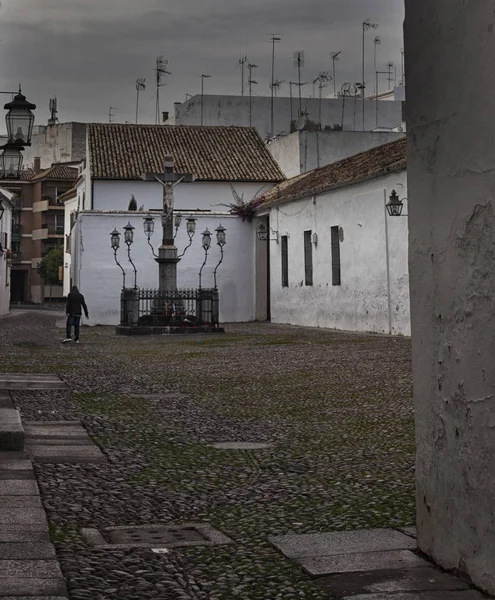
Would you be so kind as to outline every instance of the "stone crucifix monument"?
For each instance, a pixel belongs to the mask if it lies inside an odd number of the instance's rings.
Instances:
[[[174,205],[174,190],[177,185],[182,182],[194,182],[195,176],[189,173],[176,173],[174,170],[174,160],[172,156],[166,156],[164,162],[164,173],[149,173],[143,174],[141,178],[146,181],[158,181],[163,187],[162,237],[162,244],[158,250],[158,257],[154,259],[159,265],[159,291],[163,292],[170,291],[175,291],[177,288],[177,264],[180,260],[177,255],[177,248],[174,241],[174,219],[173,215]]]

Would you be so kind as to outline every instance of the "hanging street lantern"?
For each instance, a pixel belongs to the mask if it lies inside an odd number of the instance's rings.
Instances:
[[[25,148],[16,145],[10,142],[9,142],[0,148],[4,151],[0,155],[0,169],[1,177],[7,179],[20,179],[22,170],[23,158],[21,151]]]
[[[391,195],[390,193],[389,201],[386,205],[387,213],[388,211],[389,216],[401,216],[403,208],[403,201],[399,199],[396,191],[392,189]]]
[[[111,239],[111,248],[115,251],[119,250],[120,244],[120,233],[115,227],[114,230],[110,233]]]
[[[182,220],[182,215],[179,213],[178,212],[175,216],[174,221],[174,225],[176,229],[180,228],[180,227]]]
[[[31,110],[36,109],[36,105],[28,102],[19,88],[19,92],[10,103],[5,104],[4,109],[8,111],[6,118],[6,123],[9,142],[21,146],[30,146],[33,126],[35,117]]]
[[[144,227],[144,231],[146,235],[149,239],[154,232],[154,219],[149,214],[148,216],[144,218],[144,224],[143,222]]]
[[[206,251],[210,248],[211,244],[211,234],[207,228],[203,233],[202,236],[202,246],[205,251]]]
[[[193,235],[194,237],[196,226],[196,218],[190,216],[187,220],[186,225],[187,234],[188,234],[191,239]]]
[[[133,233],[135,228],[128,221],[128,224],[123,228],[124,230],[124,239],[125,243],[129,246],[133,243],[133,237],[134,233]]]
[[[226,230],[220,223],[219,225],[216,229],[216,235],[217,243],[221,248],[225,245],[226,241]]]

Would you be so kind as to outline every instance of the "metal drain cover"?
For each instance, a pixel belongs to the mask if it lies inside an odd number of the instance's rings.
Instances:
[[[131,529],[126,529],[109,531],[105,537],[113,544],[152,544],[156,546],[169,546],[172,544],[179,544],[193,542],[203,542],[208,540],[200,531],[194,528],[153,528]]]
[[[207,546],[232,543],[232,540],[208,524],[196,523],[190,523],[181,525],[167,526],[161,524],[136,526],[124,526],[100,529],[86,528],[81,529],[81,534],[91,546],[108,549],[141,547],[148,548],[171,548],[201,545]]]

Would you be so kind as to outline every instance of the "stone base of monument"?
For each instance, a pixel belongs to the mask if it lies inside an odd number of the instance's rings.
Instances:
[[[185,335],[212,334],[225,333],[224,327],[210,327],[206,326],[190,327],[157,326],[124,326],[120,325],[116,327],[116,334],[124,336],[155,335]]]

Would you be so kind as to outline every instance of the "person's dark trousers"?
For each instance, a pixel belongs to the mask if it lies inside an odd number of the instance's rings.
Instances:
[[[79,338],[80,316],[69,315],[67,318],[66,333],[66,338],[71,338],[71,333],[72,325],[74,328],[74,341],[77,341]]]

